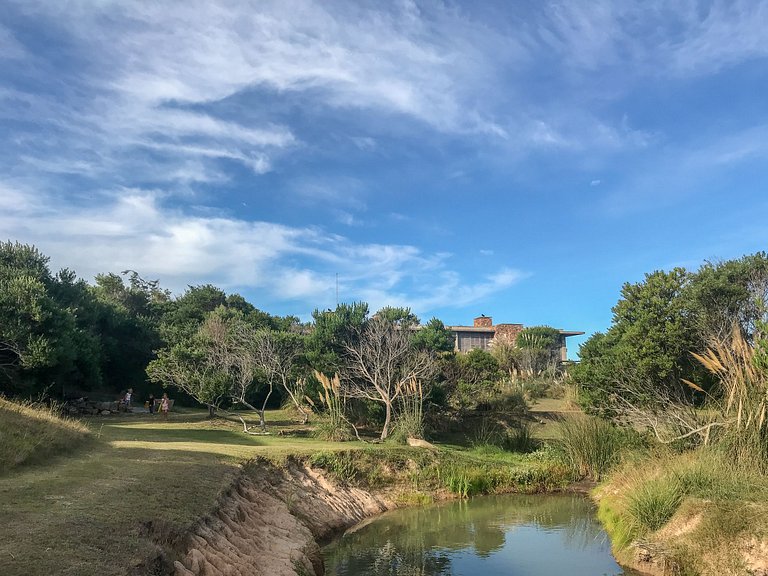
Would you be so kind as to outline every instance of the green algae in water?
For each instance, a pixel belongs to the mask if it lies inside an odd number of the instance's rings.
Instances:
[[[572,495],[553,495],[485,497],[390,512],[354,529],[324,548],[323,552],[328,576],[475,576],[561,576],[627,576],[637,574],[621,568],[612,557],[608,538],[595,517],[594,507],[586,498]]]

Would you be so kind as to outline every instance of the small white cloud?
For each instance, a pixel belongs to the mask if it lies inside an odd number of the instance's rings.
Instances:
[[[590,182],[590,186],[595,187],[600,185],[601,184],[601,180],[599,179],[595,179]]]

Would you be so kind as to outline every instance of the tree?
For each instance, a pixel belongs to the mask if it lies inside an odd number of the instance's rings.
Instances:
[[[256,333],[253,344],[256,365],[266,376],[269,388],[264,404],[264,408],[271,392],[272,384],[275,380],[287,394],[302,417],[302,424],[307,424],[309,413],[303,402],[305,384],[306,380],[298,373],[300,366],[305,362],[306,337],[295,333],[262,330]]]
[[[546,372],[554,373],[557,368],[559,361],[560,331],[549,326],[534,326],[524,328],[518,335],[516,341],[516,356],[518,365],[523,372],[534,377]]]
[[[597,401],[611,397],[616,384],[614,375],[624,373],[631,367],[632,381],[645,386],[656,386],[670,392],[678,389],[681,378],[698,381],[702,371],[694,362],[689,351],[701,349],[701,338],[696,329],[697,323],[693,310],[690,287],[693,276],[682,268],[676,268],[669,272],[657,271],[646,275],[643,282],[623,285],[620,299],[613,309],[614,314],[612,325],[604,335],[594,335],[580,349],[581,362],[572,370],[572,377],[584,392],[584,400]],[[588,409],[600,411],[609,407],[588,405]]]
[[[433,375],[435,368],[434,356],[428,352],[416,349],[411,343],[411,334],[396,323],[383,317],[372,317],[359,331],[358,336],[345,346],[347,369],[345,380],[347,392],[350,396],[369,400],[380,403],[385,407],[385,417],[381,434],[381,440],[388,438],[393,415],[393,405],[405,388],[406,383],[412,380],[425,380]]]
[[[231,396],[232,383],[229,368],[229,361],[221,351],[226,345],[226,334],[222,332],[220,318],[212,318],[210,321],[200,326],[195,334],[175,342],[158,350],[156,358],[150,362],[146,369],[149,379],[165,387],[172,386],[184,391],[197,401],[208,408],[210,417],[214,416],[221,403]]]
[[[0,242],[0,370],[5,377],[0,382],[0,390],[28,396],[43,392],[54,382],[62,386],[79,380],[72,375],[76,360],[82,349],[77,346],[83,343],[83,334],[78,332],[74,311],[57,301],[56,287],[57,279],[52,276],[48,267],[49,259],[33,246],[10,242]]]
[[[440,353],[453,352],[455,345],[455,338],[452,332],[446,328],[442,321],[433,317],[429,322],[414,332],[412,339],[413,344],[418,349]]]
[[[309,364],[316,370],[322,373],[329,374],[339,373],[343,367],[345,351],[347,346],[355,343],[368,317],[368,304],[361,302],[349,304],[339,304],[335,310],[313,311],[314,326],[309,340],[307,353]]]

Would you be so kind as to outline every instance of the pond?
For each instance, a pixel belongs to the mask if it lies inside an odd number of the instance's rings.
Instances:
[[[350,531],[323,549],[327,575],[342,576],[372,575],[425,576],[534,576],[559,575],[580,576],[613,576],[638,574],[621,568],[611,555],[609,540],[596,518],[594,506],[586,498],[576,495],[492,496],[392,511]]]

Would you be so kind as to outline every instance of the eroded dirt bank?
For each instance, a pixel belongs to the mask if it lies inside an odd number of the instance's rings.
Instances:
[[[292,460],[283,467],[278,467],[267,461],[259,461],[246,466],[229,491],[221,497],[215,512],[200,521],[177,545],[172,572],[175,576],[254,575],[287,576],[292,575],[322,575],[324,570],[318,542],[368,517],[379,514],[394,507],[393,503],[384,498],[353,487],[339,486],[305,464]]]

